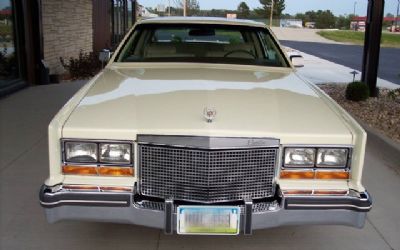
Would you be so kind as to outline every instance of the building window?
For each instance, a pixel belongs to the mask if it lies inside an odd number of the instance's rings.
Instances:
[[[111,7],[112,5],[111,14],[111,26],[112,42],[114,46],[117,46],[122,39],[132,26],[134,23],[133,16],[134,0],[111,0]]]
[[[20,78],[20,72],[18,58],[18,50],[16,46],[17,42],[15,19],[13,2],[9,0],[1,0],[0,3],[0,90],[10,87]]]

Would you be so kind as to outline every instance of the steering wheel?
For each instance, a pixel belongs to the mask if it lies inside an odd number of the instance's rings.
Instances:
[[[240,50],[235,50],[228,52],[223,56],[224,58],[229,56],[235,53],[244,53],[250,55],[255,59],[257,59],[255,55],[251,52],[246,50],[242,50],[238,49]]]

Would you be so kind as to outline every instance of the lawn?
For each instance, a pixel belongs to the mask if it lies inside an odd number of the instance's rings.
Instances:
[[[350,31],[319,31],[318,34],[330,40],[349,43],[358,44],[362,45],[364,42],[364,32]],[[382,35],[381,45],[384,47],[393,47],[400,48],[400,34],[393,34],[384,32]]]

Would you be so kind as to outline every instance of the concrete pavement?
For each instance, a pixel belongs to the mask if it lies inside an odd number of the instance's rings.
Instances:
[[[47,126],[54,114],[83,83],[63,83],[65,84],[33,87],[21,91],[0,101],[0,242],[0,250],[27,249],[55,249],[60,250],[83,249],[87,250],[118,249],[282,249],[301,249],[314,250],[327,249],[380,250],[393,249],[400,250],[400,194],[400,167],[398,162],[386,157],[381,147],[372,140],[368,143],[365,168],[364,183],[372,194],[374,201],[374,209],[369,213],[365,228],[361,230],[339,226],[299,226],[255,231],[253,236],[221,237],[166,236],[159,230],[127,225],[80,222],[63,222],[52,225],[47,224],[42,210],[38,202],[38,189],[48,174]]]
[[[287,47],[287,50],[291,53],[299,54],[303,56],[304,67],[298,69],[299,74],[308,80],[316,84],[331,83],[343,84],[347,84],[353,81],[353,75],[349,73],[355,71],[355,69],[320,58],[310,54],[305,53],[302,51],[295,50]],[[378,78],[377,82],[377,86],[380,87],[392,89],[396,89],[400,87],[400,86],[396,84],[386,80]],[[358,73],[355,78],[356,81],[361,79],[361,72],[356,70]]]
[[[343,83],[350,83],[354,78],[348,73],[355,70],[360,72],[361,68],[363,52],[363,46],[347,44],[348,43],[340,43],[321,37],[316,33],[320,30],[314,29],[303,29],[274,27],[272,30],[280,41],[282,45],[301,52],[306,61],[306,67],[300,69],[300,73],[310,80],[315,83],[324,83],[328,82]],[[378,85],[379,87],[396,88],[400,88],[400,70],[398,66],[398,59],[400,56],[400,49],[396,48],[381,48]],[[360,74],[355,78],[360,80]]]
[[[272,27],[272,30],[278,38],[280,40],[294,41],[292,40],[303,42],[315,42],[327,44],[343,44],[341,43],[330,40],[318,35],[317,32],[321,30],[319,29],[308,29],[292,28]]]
[[[356,45],[331,44],[316,42],[286,41],[281,41],[282,44],[289,47],[320,58],[330,62],[350,68],[352,70],[356,70],[361,71],[363,54],[363,46]],[[400,87],[400,69],[398,61],[400,57],[400,48],[381,48],[380,57],[378,76],[383,80],[397,84],[397,88]]]

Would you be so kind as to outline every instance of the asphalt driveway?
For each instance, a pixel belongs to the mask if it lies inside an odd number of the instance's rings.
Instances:
[[[325,59],[329,61],[361,71],[363,54],[363,46],[355,45],[348,45],[331,43],[311,42],[295,41],[281,40],[280,42],[285,46]],[[381,48],[378,76],[381,78],[394,83],[400,85],[400,48]]]
[[[369,213],[365,228],[361,230],[340,226],[299,226],[255,231],[253,236],[225,237],[216,237],[166,236],[161,231],[138,226],[81,222],[63,222],[51,225],[47,224],[42,210],[38,202],[38,191],[48,172],[47,133],[47,126],[54,114],[82,84],[77,82],[57,85],[41,86],[26,89],[6,98],[0,100],[0,250],[24,249],[55,249],[59,250],[92,249],[98,250],[105,249],[254,249],[303,249],[312,250],[329,249],[378,250],[395,249],[400,250],[400,170],[399,161],[394,157],[386,155],[386,151],[374,139],[368,142],[364,181],[374,199],[374,209]]]

